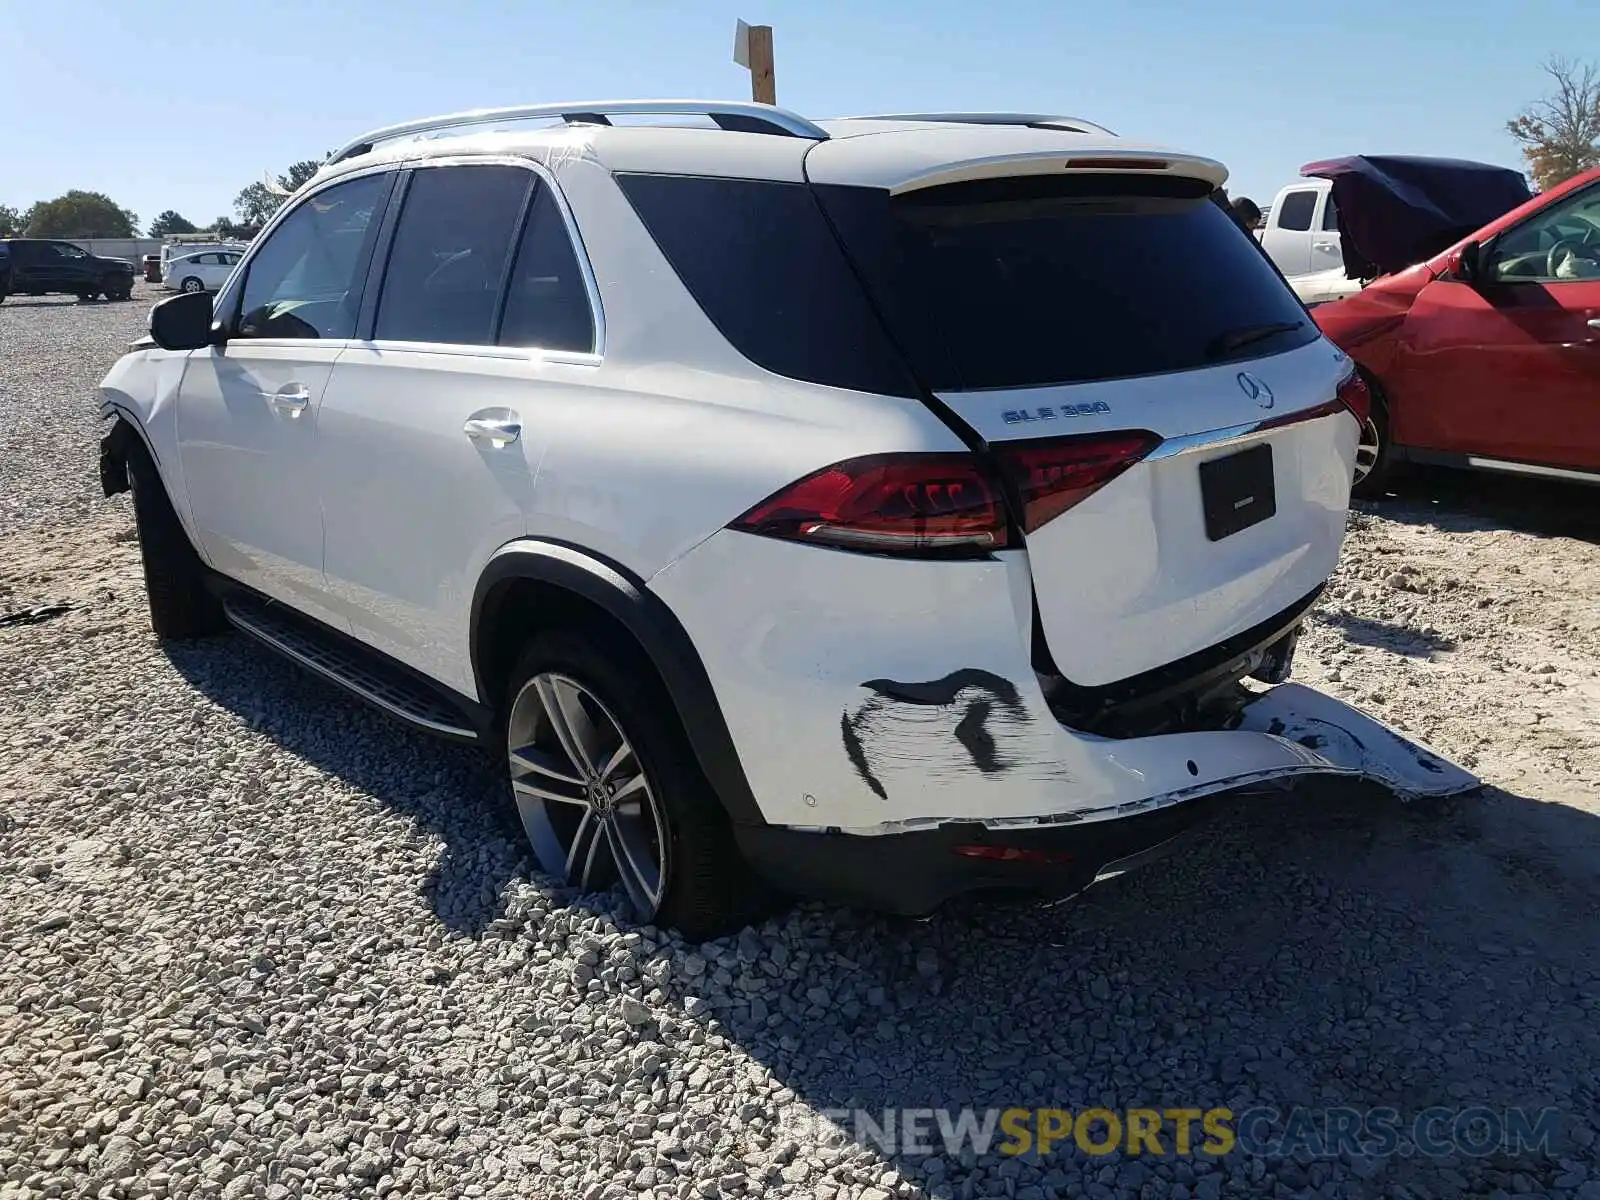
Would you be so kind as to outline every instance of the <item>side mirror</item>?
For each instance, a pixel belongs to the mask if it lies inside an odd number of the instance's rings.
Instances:
[[[1474,285],[1481,280],[1483,264],[1482,246],[1476,241],[1470,241],[1459,250],[1456,257],[1455,274],[1462,281]]]
[[[211,295],[205,292],[181,293],[161,302],[151,310],[149,327],[151,336],[158,346],[167,350],[191,350],[203,348],[214,343],[217,339],[213,331],[213,303]]]

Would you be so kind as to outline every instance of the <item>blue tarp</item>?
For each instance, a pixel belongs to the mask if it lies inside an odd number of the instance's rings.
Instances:
[[[1532,197],[1524,176],[1515,170],[1466,160],[1399,156],[1354,156],[1311,163],[1301,168],[1302,175],[1329,179],[1337,206],[1343,256],[1348,277],[1368,278],[1397,271],[1426,260]]]

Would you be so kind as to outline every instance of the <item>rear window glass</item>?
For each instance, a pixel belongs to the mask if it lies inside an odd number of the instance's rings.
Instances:
[[[882,394],[916,395],[915,385],[891,347],[811,191],[802,184],[706,177],[618,174],[618,182],[669,263],[706,315],[741,354],[774,373],[812,382]]]
[[[950,185],[893,196],[882,190],[835,186],[815,188],[894,337],[924,383],[935,391],[1030,387],[1163,373],[1275,353],[1316,340],[1317,329],[1251,237],[1195,181],[1110,175],[1020,177]]]

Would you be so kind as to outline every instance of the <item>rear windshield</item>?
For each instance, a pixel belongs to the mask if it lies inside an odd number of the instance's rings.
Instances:
[[[657,243],[701,308],[741,353],[777,374],[881,393],[914,394],[916,382],[933,391],[1027,387],[1153,374],[1275,353],[1316,340],[1315,325],[1257,246],[1201,184],[1183,180],[1121,176],[1027,177],[949,185],[894,197],[882,189],[677,176],[621,174],[618,181]]]
[[[1257,245],[1201,183],[1168,177],[1081,175],[1025,177],[947,185],[892,197],[882,190],[829,186],[815,188],[893,334],[926,385],[937,391],[1040,386],[1164,373],[1279,352],[1317,339],[1312,321]]]

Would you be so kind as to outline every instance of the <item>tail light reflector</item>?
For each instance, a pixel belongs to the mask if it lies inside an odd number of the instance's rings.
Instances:
[[[1353,371],[1337,388],[1337,398],[1355,417],[1358,422],[1364,425],[1370,416],[1372,407],[1371,391],[1359,371]]]
[[[731,524],[731,528],[777,538],[861,551],[916,556],[980,556],[1007,546],[1007,515],[999,489],[971,455],[961,454],[891,454],[849,460],[820,470],[761,502]]]
[[[1057,440],[995,446],[995,450],[1023,504],[1022,523],[1023,533],[1031,533],[1079,503],[1148,455],[1162,440],[1154,433],[1134,431]]]
[[[1066,853],[1057,853],[989,844],[962,844],[952,848],[956,855],[967,858],[989,861],[1033,863],[1037,864],[1070,865],[1073,861],[1073,856]]]

